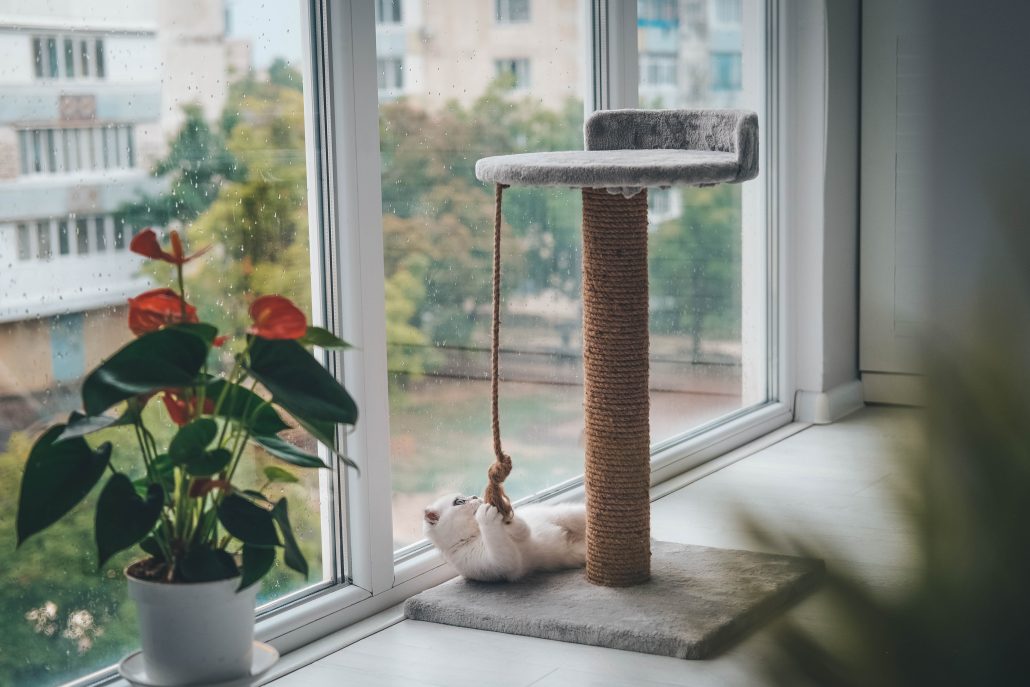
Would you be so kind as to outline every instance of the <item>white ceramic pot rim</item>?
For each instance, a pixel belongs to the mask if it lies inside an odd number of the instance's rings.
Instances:
[[[244,594],[258,587],[258,581],[244,589],[238,589],[241,579],[240,575],[219,580],[200,582],[164,582],[142,579],[129,573],[130,564],[123,572],[131,590],[135,586],[153,599],[164,599],[168,597],[181,598],[183,593],[188,589],[192,598],[223,597],[230,589],[234,592]]]

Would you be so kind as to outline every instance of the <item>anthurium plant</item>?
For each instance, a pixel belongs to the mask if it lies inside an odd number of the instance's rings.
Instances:
[[[337,429],[357,422],[357,407],[349,394],[306,348],[343,349],[349,345],[325,329],[308,326],[305,316],[289,299],[274,295],[259,296],[250,306],[251,325],[227,374],[209,371],[209,353],[228,344],[213,325],[198,321],[197,311],[187,300],[182,266],[205,251],[186,256],[179,233],[171,231],[169,251],[150,228],[133,237],[131,251],[174,266],[178,288],[157,288],[129,300],[129,327],[136,338],[101,363],[84,380],[81,391],[83,410],[44,431],[32,447],[23,473],[16,523],[18,545],[63,518],[106,476],[96,504],[95,537],[101,566],[115,553],[138,544],[148,557],[130,566],[129,575],[154,581],[191,583],[240,577],[240,590],[256,582],[271,569],[280,550],[286,565],[306,576],[309,569],[292,530],[286,497],[273,500],[264,494],[272,484],[298,481],[291,469],[327,468],[323,460],[279,436],[291,427],[289,417],[349,466],[354,465],[336,450]],[[94,432],[115,429],[134,435],[133,452],[142,464],[131,474],[115,469],[110,441],[94,446],[85,438]],[[255,444],[286,465],[264,467],[262,485],[238,486],[236,474],[248,444]],[[144,421],[143,408],[159,401],[178,430],[161,446]]]

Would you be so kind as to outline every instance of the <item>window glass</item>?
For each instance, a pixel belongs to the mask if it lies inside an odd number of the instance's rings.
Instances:
[[[103,252],[107,250],[107,228],[103,217],[95,217],[93,220],[96,240],[95,244],[97,252]]]
[[[30,230],[28,226],[24,224],[17,224],[17,252],[19,260],[27,260],[32,257],[31,246]]]
[[[495,18],[498,23],[522,23],[530,21],[530,11],[529,0],[495,0]]]
[[[52,256],[52,249],[50,227],[50,223],[46,220],[42,220],[36,224],[37,245],[37,249],[36,253],[38,258],[42,260],[49,260]]]
[[[98,78],[105,78],[104,44],[103,39],[99,38],[95,40],[95,73]]]
[[[34,73],[37,78],[43,78],[45,73],[44,66],[43,40],[40,38],[33,38],[32,42],[33,50],[33,57]]]
[[[89,42],[84,39],[80,41],[80,68],[82,76],[90,76],[90,65]]]
[[[59,73],[58,59],[57,38],[47,38],[46,42],[47,46],[47,75],[51,78],[57,78]]]
[[[65,38],[63,42],[64,46],[64,54],[65,76],[70,79],[74,77],[74,67],[75,63],[74,54],[74,41],[70,38]]]
[[[54,2],[7,0],[0,21],[0,32],[11,49],[0,81],[0,134],[23,159],[0,184],[0,241],[0,550],[5,551],[0,568],[0,685],[51,687],[111,665],[137,647],[134,605],[127,602],[122,570],[138,553],[120,553],[98,572],[93,532],[96,491],[66,519],[14,549],[14,522],[19,484],[27,452],[40,428],[64,418],[78,406],[82,376],[128,341],[126,297],[172,284],[163,265],[147,265],[127,248],[132,232],[148,226],[183,231],[189,251],[213,243],[211,252],[189,264],[188,297],[203,317],[234,337],[215,360],[230,364],[249,319],[246,306],[258,294],[283,294],[311,313],[310,265],[301,4],[296,2],[253,3],[245,0],[158,3],[133,0]],[[319,473],[296,470],[301,482],[265,492],[288,497],[291,520],[311,571],[307,580],[279,564],[261,584],[261,604],[330,580],[335,566],[324,552]],[[114,441],[119,469],[136,468],[131,437],[113,431],[90,439]],[[260,488],[259,475],[274,459],[255,448],[239,485]],[[148,420],[164,440],[174,430],[159,399],[147,405]],[[314,452],[315,444],[301,431],[284,437]],[[34,79],[77,79],[58,92]],[[29,184],[19,176],[74,170]],[[25,27],[54,26],[49,36]],[[98,178],[100,171],[117,167],[124,171]],[[31,122],[31,129],[15,134],[19,122]]]
[[[398,549],[420,540],[423,507],[445,491],[481,492],[491,462],[488,371],[489,309],[493,188],[475,179],[473,167],[480,156],[536,150],[582,148],[585,34],[579,3],[544,3],[521,24],[499,25],[496,12],[509,10],[519,3],[469,3],[462,15],[459,40],[425,44],[420,35],[448,35],[458,30],[453,15],[428,5],[418,22],[406,17],[403,40],[395,40],[396,29],[376,28],[379,59],[404,59],[407,77],[398,98],[380,102],[380,117],[393,498],[394,543]],[[506,447],[517,465],[507,484],[517,499],[583,472],[579,432],[582,421],[579,350],[580,194],[570,189],[516,189],[506,193],[503,301],[501,419]],[[532,61],[547,65],[547,79],[530,79]]]
[[[765,225],[756,216],[745,224],[743,185],[722,185],[710,188],[652,189],[649,196],[651,321],[652,439],[659,442],[726,414],[767,401],[766,367],[767,347],[765,312]],[[748,108],[761,98],[743,90],[740,60],[764,60],[761,48],[745,44],[741,2],[686,0],[671,3],[643,0],[639,1],[638,44],[641,64],[639,91],[642,108]],[[748,182],[748,193],[761,193],[757,181]],[[757,11],[760,3],[748,3],[749,10]]]
[[[69,225],[67,219],[61,219],[58,223],[58,246],[60,255],[68,255],[70,252],[70,244]]]

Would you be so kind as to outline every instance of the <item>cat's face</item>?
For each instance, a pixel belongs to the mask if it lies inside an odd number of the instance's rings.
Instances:
[[[449,539],[453,536],[459,538],[467,535],[467,530],[476,528],[475,513],[482,502],[478,496],[470,496],[454,493],[440,497],[424,510],[423,531],[431,539]]]

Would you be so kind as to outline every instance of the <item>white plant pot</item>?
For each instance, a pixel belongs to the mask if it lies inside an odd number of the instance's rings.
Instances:
[[[256,595],[260,584],[255,584],[237,593],[239,578],[211,582],[171,584],[140,580],[127,574],[129,596],[137,605],[143,661],[147,675],[156,682],[171,685],[193,685],[208,684],[235,679],[249,674],[252,662]]]

